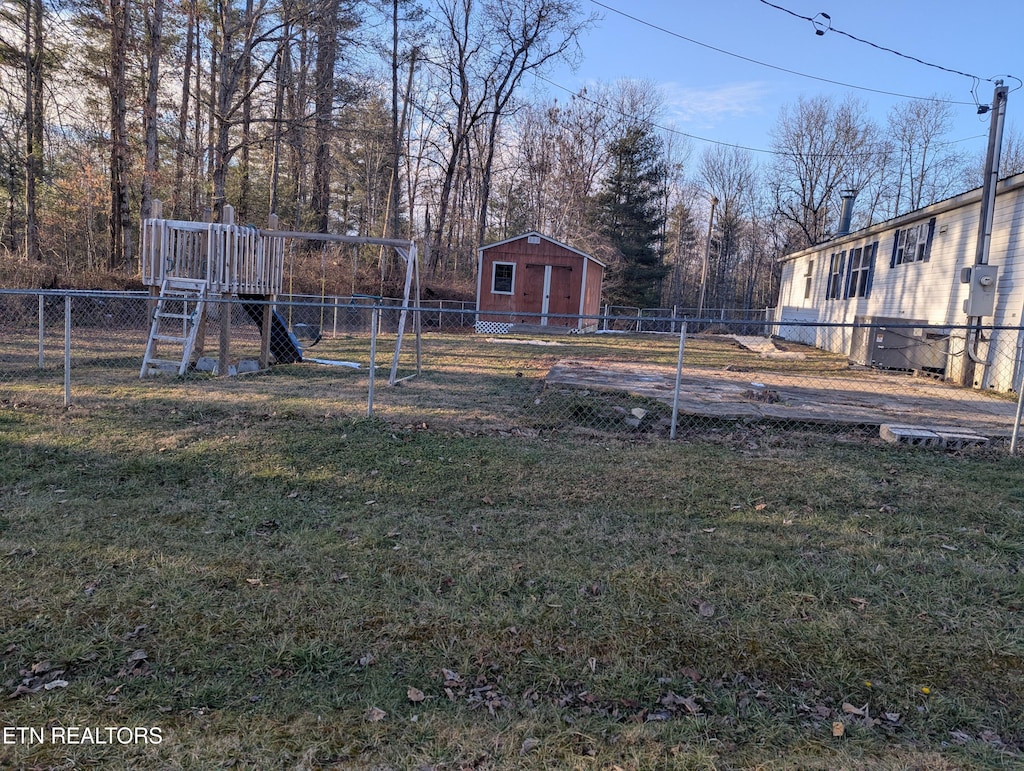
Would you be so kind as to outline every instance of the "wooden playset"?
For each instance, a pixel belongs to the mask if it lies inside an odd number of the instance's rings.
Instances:
[[[221,223],[162,219],[161,203],[154,200],[154,216],[143,222],[140,258],[142,280],[153,296],[152,324],[140,374],[142,378],[159,373],[174,372],[182,376],[194,366],[204,350],[206,319],[220,322],[216,374],[231,373],[231,304],[240,304],[261,332],[260,369],[267,368],[272,363],[293,363],[303,361],[301,346],[274,304],[281,291],[284,276],[286,241],[295,240],[379,245],[393,248],[406,263],[405,286],[389,383],[396,383],[399,357],[409,313],[413,312],[417,341],[417,373],[419,369],[419,284],[416,245],[410,241],[279,230],[277,215],[271,215],[268,230],[234,224],[234,208],[225,205]]]

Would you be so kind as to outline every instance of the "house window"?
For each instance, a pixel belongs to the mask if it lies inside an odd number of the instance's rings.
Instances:
[[[830,263],[826,293],[826,299],[839,299],[842,295],[842,278],[846,252],[833,253],[830,258]]]
[[[874,269],[875,258],[878,244],[875,242],[864,246],[856,248],[850,251],[846,290],[845,297],[869,297]]]
[[[514,288],[514,282],[515,264],[497,262],[493,264],[492,283],[492,288],[491,290],[493,294],[513,294]]]
[[[814,261],[810,259],[805,276],[805,288],[804,299],[810,299],[811,294],[813,275]]]
[[[891,267],[907,263],[926,261],[930,258],[930,248],[935,225],[935,217],[927,222],[923,222],[908,228],[897,230],[894,236],[893,252],[890,264]]]

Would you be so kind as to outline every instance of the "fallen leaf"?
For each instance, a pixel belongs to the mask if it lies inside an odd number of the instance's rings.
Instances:
[[[969,742],[973,739],[972,735],[960,730],[950,731],[950,735],[955,742],[959,744],[965,744]]]
[[[857,610],[862,611],[866,608],[869,603],[868,599],[857,597],[849,597],[849,601],[857,607]]]
[[[681,674],[687,677],[694,682],[699,682],[702,678],[701,674],[696,670],[692,668],[688,667],[684,667],[680,670],[680,674]]]
[[[714,616],[715,612],[715,607],[712,603],[705,601],[700,601],[698,605],[698,612],[701,617],[709,618]]]
[[[128,663],[132,663],[148,659],[148,653],[143,649],[137,649],[131,653],[127,659]]]
[[[383,721],[387,716],[386,712],[376,707],[370,707],[364,715],[364,719],[368,722],[374,723]]]
[[[414,687],[409,687],[407,690],[407,696],[408,700],[414,703],[418,703],[424,701],[426,697],[423,691]]]
[[[143,624],[135,627],[133,631],[126,633],[123,637],[124,641],[125,640],[133,639],[138,637],[147,629],[147,625]]]
[[[463,677],[453,670],[442,668],[442,675],[446,684],[456,684],[461,683]]]
[[[254,587],[260,587],[264,586],[262,580],[258,578],[247,578],[246,583]]]
[[[901,718],[901,714],[893,712],[887,712],[883,713],[883,717],[888,721],[892,723],[899,723]]]
[[[68,686],[68,681],[61,679],[57,679],[47,683],[43,686],[45,690],[49,691],[58,688],[64,688]]]
[[[489,496],[485,496],[482,498],[482,502],[487,505],[493,505],[493,499]]]
[[[754,509],[757,511],[761,511],[767,508],[768,504],[763,502],[755,505]]]
[[[539,739],[531,737],[524,739],[520,748],[520,755],[525,755],[538,747],[541,743]]]
[[[361,657],[357,662],[359,666],[367,667],[375,662],[375,657],[372,653],[368,653]]]
[[[868,713],[868,704],[865,704],[864,707],[859,708],[849,703],[843,703],[842,707],[843,713],[856,715],[862,717],[866,717]]]
[[[832,724],[832,736],[838,738],[844,736],[845,732],[845,724],[840,721],[834,721]]]

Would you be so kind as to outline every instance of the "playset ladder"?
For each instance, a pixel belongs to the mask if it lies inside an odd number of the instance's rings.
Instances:
[[[208,285],[207,280],[172,277],[167,277],[163,280],[154,313],[148,342],[139,378],[162,372],[177,370],[178,375],[184,375],[188,368],[199,332],[203,324]],[[158,358],[157,353],[158,343],[182,347],[180,359]]]

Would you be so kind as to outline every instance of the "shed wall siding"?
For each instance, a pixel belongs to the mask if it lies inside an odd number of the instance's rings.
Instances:
[[[539,243],[533,244],[525,236],[506,242],[480,249],[477,301],[480,321],[521,323],[578,326],[579,320],[555,317],[579,314],[582,306],[584,313],[596,314],[599,308],[603,266],[577,252],[542,238]],[[515,264],[513,294],[496,294],[491,291],[493,266],[496,262]],[[545,276],[547,265],[550,269],[547,317],[543,317]]]

